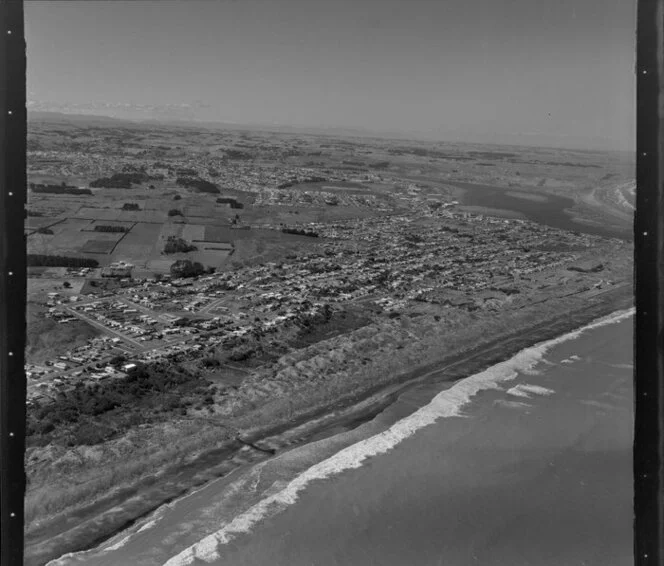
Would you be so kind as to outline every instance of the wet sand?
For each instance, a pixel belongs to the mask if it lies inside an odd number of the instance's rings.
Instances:
[[[632,478],[631,473],[632,411],[630,320],[621,326],[604,329],[546,357],[554,364],[538,375],[521,375],[506,390],[482,392],[460,418],[450,418],[422,430],[387,454],[376,456],[359,469],[346,471],[333,479],[311,484],[296,503],[277,516],[265,520],[252,531],[219,548],[219,558],[212,564],[257,565],[320,565],[487,564],[508,566],[546,564],[622,565],[632,563]],[[582,359],[560,363],[574,353]]]
[[[567,564],[629,564],[631,559],[631,319],[591,331],[554,347],[532,370],[526,363],[515,375],[477,392],[459,414],[453,414],[423,428],[385,452],[375,454],[355,468],[341,469],[326,479],[312,480],[292,500],[274,500],[277,508],[251,521],[240,511],[278,493],[316,466],[381,433],[427,402],[442,386],[430,383],[411,390],[373,420],[352,431],[293,450],[207,487],[162,511],[145,524],[90,553],[63,561],[59,564],[163,564],[176,565],[205,563],[187,559],[187,548],[194,546],[213,564]],[[226,545],[204,538],[225,524],[239,527],[216,537],[228,537]],[[449,383],[442,392],[452,395]]]

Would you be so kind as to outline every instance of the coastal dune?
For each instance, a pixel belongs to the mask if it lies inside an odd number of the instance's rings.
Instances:
[[[543,378],[551,366],[569,368],[583,360],[574,354],[573,342],[609,327],[625,327],[634,310],[630,309],[599,319],[584,327],[520,351],[512,357],[444,388],[428,402],[423,400],[433,392],[430,385],[404,396],[373,420],[353,430],[284,453],[252,468],[238,477],[208,486],[160,511],[142,525],[92,551],[67,556],[50,563],[54,566],[73,564],[115,564],[131,558],[133,564],[163,564],[170,566],[204,563],[261,564],[260,553],[276,546],[285,552],[275,554],[276,563],[309,564],[301,558],[283,548],[283,537],[297,533],[297,515],[290,534],[283,532],[284,525],[290,525],[294,513],[310,514],[312,491],[329,490],[332,483],[345,480],[352,469],[361,474],[375,474],[377,465],[403,444],[410,445],[426,431],[427,444],[415,443],[424,461],[431,465],[431,458],[445,446],[445,458],[460,458],[446,473],[458,473],[461,478],[479,474],[483,462],[491,469],[505,464],[505,452],[492,464],[496,448],[508,449],[511,443],[538,441],[534,433],[540,433],[545,447],[541,451],[546,459],[553,445],[562,445],[576,434],[577,418],[558,439],[555,425],[552,432],[543,431],[541,422],[531,436],[511,428],[520,425],[528,415],[538,415],[537,403],[559,397],[561,384]],[[350,536],[335,514],[347,503],[340,495],[340,503],[331,504],[337,497],[328,493],[321,522]],[[576,390],[563,395],[563,405],[576,402],[575,394],[586,394],[587,384],[577,381]],[[254,532],[258,539],[258,553],[251,562],[245,534]],[[571,351],[552,364],[546,357],[566,346]],[[490,453],[472,455],[470,451],[479,440],[485,449],[492,445]],[[522,462],[527,478],[535,465],[526,452]],[[618,383],[624,388],[630,368],[614,364],[623,377]],[[478,513],[478,494],[468,493],[468,505]],[[404,406],[414,402],[427,403],[404,416]],[[279,530],[282,539],[273,540],[263,532],[266,528]],[[395,473],[396,481],[404,481],[403,457]],[[452,506],[462,505],[455,490],[448,493]],[[158,538],[172,542],[155,551]],[[366,501],[367,508],[355,514],[362,517],[371,512]],[[599,381],[594,387],[605,393],[603,382]],[[490,482],[504,480],[504,471]],[[409,483],[403,487],[410,492],[416,487]],[[468,434],[474,443],[464,447]],[[460,469],[462,461],[471,467],[464,471]],[[320,564],[330,563],[322,553]],[[555,415],[546,408],[546,419]],[[461,445],[454,440],[462,437],[465,441]],[[310,554],[313,546],[304,543]],[[148,555],[140,549],[152,548]],[[517,419],[505,425],[504,419]],[[193,541],[206,531],[211,533]],[[433,442],[434,431],[440,436]],[[357,504],[362,508],[361,494]],[[538,489],[534,482],[529,489]],[[374,563],[351,561],[343,563]],[[512,475],[521,473],[514,468]],[[374,516],[371,521],[382,521]]]

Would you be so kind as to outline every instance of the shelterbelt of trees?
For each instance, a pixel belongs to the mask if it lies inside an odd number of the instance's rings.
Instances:
[[[59,185],[30,183],[29,186],[32,192],[37,193],[56,194],[91,195],[92,191],[86,188],[80,189],[73,186],[68,186],[64,181]]]
[[[123,226],[111,225],[95,225],[94,230],[100,232],[113,232],[111,233],[120,232],[122,233],[130,231],[127,227]]]
[[[201,192],[216,194],[220,193],[219,187],[215,184],[200,178],[187,176],[181,176],[176,178],[176,183],[180,186],[187,188],[193,188]]]
[[[319,235],[318,233],[312,230],[299,229],[295,228],[281,228],[283,233],[300,235],[312,237],[318,237]]]
[[[130,189],[133,184],[141,184],[151,179],[150,176],[143,172],[124,172],[122,173],[116,173],[111,176],[97,179],[90,182],[88,186],[95,188],[123,188]]]
[[[69,267],[80,268],[84,267],[95,268],[99,265],[98,261],[94,259],[55,255],[33,254],[27,254],[27,266],[30,267],[42,266],[55,267]]]

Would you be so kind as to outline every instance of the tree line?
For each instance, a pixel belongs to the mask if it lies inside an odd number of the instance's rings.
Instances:
[[[27,254],[27,266],[32,267],[40,266],[57,267],[70,267],[79,268],[84,267],[95,268],[99,265],[98,261],[94,259],[55,255],[35,254]]]
[[[281,228],[283,233],[300,235],[304,236],[313,237],[319,237],[318,233],[312,230],[299,229],[295,228]]]
[[[73,186],[68,186],[63,181],[61,185],[43,184],[30,183],[30,188],[34,193],[51,194],[91,195],[92,191],[86,188],[80,189]]]
[[[120,188],[131,189],[133,184],[137,184],[139,185],[151,179],[151,177],[145,172],[137,171],[139,172],[128,172],[116,173],[109,177],[105,177],[94,180],[89,183],[89,186],[95,188]]]
[[[220,191],[217,185],[206,180],[195,177],[181,176],[176,179],[176,183],[181,186],[187,188],[193,188],[201,192],[209,193],[214,194],[218,194]]]
[[[130,231],[128,230],[130,229],[124,226],[104,225],[95,225],[94,230],[100,232],[108,232],[115,233],[120,232],[122,233]]]

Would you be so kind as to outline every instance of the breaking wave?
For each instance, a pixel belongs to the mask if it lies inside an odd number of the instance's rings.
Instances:
[[[475,395],[481,391],[501,388],[502,382],[513,380],[519,373],[527,373],[542,361],[547,351],[559,344],[576,338],[585,332],[605,325],[617,323],[633,315],[634,308],[614,313],[552,340],[546,341],[521,351],[508,360],[497,364],[484,371],[464,379],[438,394],[432,401],[412,414],[393,424],[389,429],[354,444],[313,466],[289,482],[281,489],[264,498],[252,507],[229,522],[221,524],[219,529],[167,561],[163,566],[189,566],[197,561],[212,562],[220,558],[220,548],[241,534],[249,532],[259,521],[277,514],[296,502],[299,494],[311,482],[332,477],[346,470],[358,468],[369,458],[386,453],[421,429],[434,423],[441,418],[462,416],[461,409],[470,402]],[[533,394],[547,394],[552,391],[540,388],[536,391],[531,387],[528,391]]]
[[[555,391],[547,388],[535,385],[525,384],[519,384],[514,387],[510,388],[507,392],[507,394],[519,397],[530,398],[534,395],[549,395],[554,393]]]

